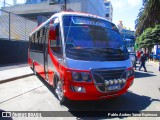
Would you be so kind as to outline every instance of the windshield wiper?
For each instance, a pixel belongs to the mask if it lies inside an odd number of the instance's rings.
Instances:
[[[77,50],[75,51],[80,52],[81,50],[82,54],[88,54],[89,51],[89,55],[91,53],[102,55],[111,54],[117,55],[116,54],[121,56],[125,54],[121,49],[111,48],[94,48],[86,47],[84,48],[70,48],[70,50],[68,51],[72,52],[70,51],[74,52],[71,50]]]

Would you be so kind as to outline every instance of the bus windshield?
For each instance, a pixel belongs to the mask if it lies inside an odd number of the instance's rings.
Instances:
[[[65,42],[65,46],[66,56],[72,59],[84,60],[105,61],[111,61],[124,60],[128,59],[128,54],[127,50],[119,33],[116,29],[115,25],[111,23],[104,20],[86,17],[72,16],[64,16],[63,18],[64,32]]]

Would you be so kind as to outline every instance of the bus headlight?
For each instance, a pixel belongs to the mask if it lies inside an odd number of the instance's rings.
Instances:
[[[107,87],[110,83],[108,80],[105,80],[105,84]]]
[[[114,81],[113,80],[109,80],[110,85],[113,85],[114,83]]]
[[[81,73],[82,78],[85,82],[86,81],[89,79],[89,74],[87,73]]]
[[[125,83],[126,83],[126,79],[122,78],[122,82]]]
[[[126,73],[127,77],[128,78],[129,78],[133,76],[134,76],[134,70],[133,69],[129,69],[128,71],[127,69],[127,75]]]
[[[79,78],[79,74],[77,72],[73,72],[72,75],[72,76],[74,80],[78,80]]]
[[[77,82],[91,82],[90,74],[86,72],[72,72],[72,79]]]
[[[118,80],[115,79],[114,82],[116,84],[118,84]]]
[[[120,85],[122,82],[122,80],[120,79],[118,81]]]

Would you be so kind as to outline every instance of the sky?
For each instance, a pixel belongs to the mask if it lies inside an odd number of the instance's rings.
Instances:
[[[110,0],[113,6],[113,21],[111,21],[117,25],[118,24],[121,19],[124,27],[125,26],[128,30],[130,28],[131,30],[135,30],[135,21],[138,15],[139,11],[139,10],[142,6],[142,0]]]
[[[3,6],[2,4],[5,4],[2,2],[6,1],[5,2],[12,5],[13,4],[13,0],[0,0],[0,9],[2,5]],[[23,3],[27,0],[17,0],[17,3]]]
[[[142,0],[110,0],[113,6],[113,21],[111,21],[117,25],[120,19],[121,21],[122,19],[123,25],[124,26],[129,29],[130,28],[131,30],[135,30],[135,21],[139,12],[139,10],[142,6]],[[12,4],[12,1],[14,0],[5,0],[7,4],[8,3],[11,4]],[[25,0],[17,0],[17,3],[24,3]],[[0,8],[2,4],[2,3],[4,0],[3,0],[0,0]]]

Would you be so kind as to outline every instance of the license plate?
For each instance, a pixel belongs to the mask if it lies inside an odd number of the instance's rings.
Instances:
[[[108,90],[112,91],[110,90],[116,90],[120,89],[120,85],[115,85],[114,86],[110,86],[109,85]]]

